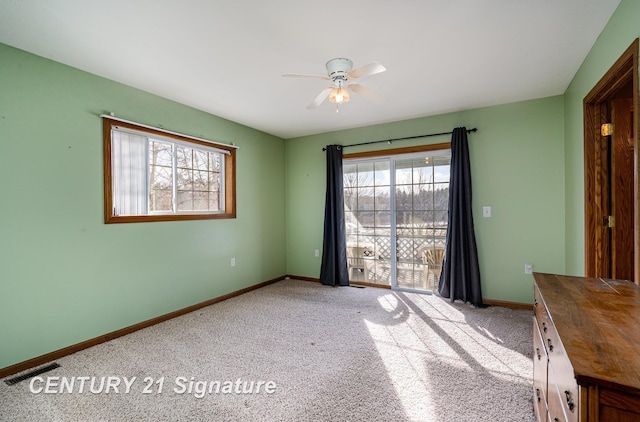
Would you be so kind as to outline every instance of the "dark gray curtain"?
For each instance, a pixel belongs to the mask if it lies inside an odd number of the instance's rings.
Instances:
[[[322,260],[320,278],[322,284],[334,286],[349,286],[349,278],[347,262],[345,232],[343,185],[342,150],[341,145],[327,145],[326,150],[326,165],[327,169],[325,213]]]
[[[482,306],[481,284],[472,212],[472,194],[467,132],[466,127],[454,128],[452,136],[451,147],[452,152],[450,170],[448,229],[446,239],[444,260],[438,286],[438,293],[452,301],[459,300],[471,303],[475,306]]]

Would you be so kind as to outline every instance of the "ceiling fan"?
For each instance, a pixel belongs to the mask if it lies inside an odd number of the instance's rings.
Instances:
[[[386,71],[386,68],[378,62],[372,62],[357,68],[353,70],[353,62],[345,58],[336,58],[326,62],[327,76],[300,74],[284,74],[283,77],[298,77],[313,78],[331,81],[331,85],[321,91],[319,95],[307,106],[307,109],[313,109],[318,107],[324,100],[328,98],[330,102],[335,103],[337,112],[339,105],[348,102],[350,98],[349,91],[350,90],[374,102],[380,102],[380,97],[373,91],[360,84],[350,81],[372,75]]]

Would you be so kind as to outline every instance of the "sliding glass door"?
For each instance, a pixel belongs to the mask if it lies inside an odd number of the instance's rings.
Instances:
[[[347,159],[344,163],[344,189],[347,250],[350,280],[391,286],[395,288],[424,291],[436,289],[442,262],[447,225],[450,149],[372,158]]]

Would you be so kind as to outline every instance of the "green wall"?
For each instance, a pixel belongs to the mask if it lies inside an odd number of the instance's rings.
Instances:
[[[583,99],[634,40],[640,36],[640,2],[636,0],[622,0],[588,55],[565,93],[565,150],[566,214],[565,228],[566,232],[566,270],[569,275],[584,275],[584,248],[584,192]]]
[[[322,248],[325,178],[323,145],[334,143],[345,144],[450,130],[455,126],[479,127],[470,137],[474,214],[485,299],[532,302],[532,277],[523,273],[524,262],[533,263],[536,271],[581,274],[584,269],[582,99],[640,32],[640,1],[623,0],[564,95],[287,140],[283,140],[188,107],[0,44],[0,256],[0,368],[4,367],[233,291],[286,274],[318,278],[321,259],[313,251]],[[237,182],[238,219],[231,220],[103,225],[101,120],[96,115],[111,111],[120,117],[223,142],[234,142],[239,146]],[[482,206],[492,206],[492,218],[482,218]],[[411,146],[421,141],[399,141],[390,147]],[[428,138],[422,142],[444,142],[448,138]],[[381,146],[349,149],[354,153]],[[237,259],[237,267],[230,267],[230,257]]]
[[[280,139],[220,118],[7,46],[0,44],[0,296],[0,368],[8,366],[184,307],[280,276],[285,275],[284,141]],[[237,158],[237,219],[104,225],[103,221],[102,124],[98,114],[113,111],[120,117],[226,143],[235,142],[239,147]],[[230,257],[236,257],[237,267],[230,267]]]
[[[485,108],[286,140],[286,177],[287,273],[300,276],[319,278],[320,259],[314,256],[314,249],[322,249],[322,228],[324,212],[325,178],[325,160],[322,146],[329,144],[347,144],[446,131],[458,126],[476,127],[480,130],[469,137],[473,185],[473,208],[481,271],[483,296],[489,299],[532,303],[532,276],[524,274],[524,263],[533,263],[535,271],[563,273],[565,264],[564,213],[564,191],[563,96]],[[400,141],[390,145],[385,144],[347,149],[347,153],[369,150],[450,141],[446,136],[416,141]],[[482,206],[491,206],[493,217],[482,218]]]

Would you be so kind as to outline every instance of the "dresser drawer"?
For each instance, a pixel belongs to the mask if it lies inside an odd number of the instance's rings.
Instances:
[[[547,397],[548,403],[548,420],[554,422],[567,422],[567,417],[565,414],[565,410],[562,402],[562,398],[556,384],[556,378],[553,369],[550,365],[548,371],[548,393]]]
[[[544,337],[548,330],[551,324],[551,320],[547,310],[542,299],[542,297],[537,287],[534,287],[534,314],[538,324],[540,331]]]
[[[536,416],[538,421],[546,421],[548,413],[547,408],[547,379],[548,357],[543,342],[538,323],[534,316],[533,323],[533,381],[534,405]]]
[[[549,361],[549,372],[553,371],[554,383],[564,409],[564,413],[567,421],[578,421],[579,405],[579,389],[572,366],[564,347],[559,337],[554,325],[550,323],[547,327],[547,332],[542,335],[543,341],[546,348]],[[551,390],[551,375],[549,375],[549,385],[548,390]],[[551,391],[547,394],[552,395]]]

